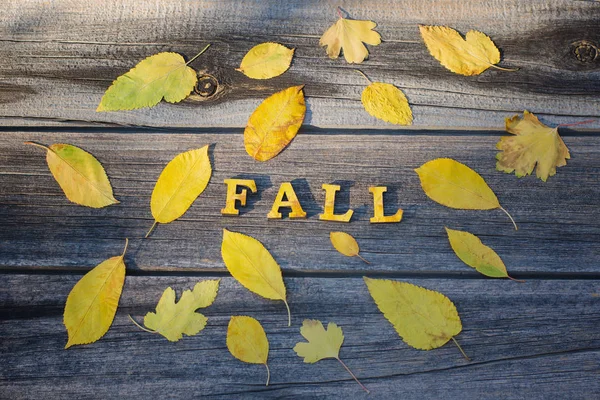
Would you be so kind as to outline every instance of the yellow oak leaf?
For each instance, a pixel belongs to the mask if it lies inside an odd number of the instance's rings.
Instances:
[[[450,299],[438,292],[404,282],[364,277],[365,282],[372,297],[379,309],[393,326],[403,341],[412,347],[422,350],[429,350],[443,346],[450,340],[454,341],[461,351],[460,347],[454,337],[462,331],[462,324],[455,306]],[[462,354],[468,359],[464,352]]]
[[[266,386],[268,386],[270,379],[270,371],[267,363],[269,350],[269,343],[265,331],[259,322],[254,318],[247,316],[232,316],[228,326],[226,342],[228,349],[233,356],[239,360],[247,363],[256,364],[263,364],[267,370],[267,375]]]
[[[124,258],[128,242],[127,238],[125,248],[121,255],[107,259],[88,272],[78,281],[69,294],[64,309],[63,321],[68,333],[68,339],[65,349],[75,345],[92,343],[100,339],[109,329],[114,319],[124,283],[126,270]]]
[[[195,200],[206,188],[211,178],[212,170],[208,153],[208,145],[201,148],[181,153],[171,160],[162,171],[155,185],[151,198],[151,211],[155,221],[150,230],[146,235],[147,238],[157,223],[169,223],[183,215]]]
[[[74,203],[93,208],[100,208],[119,203],[114,197],[112,188],[105,171],[101,164],[94,156],[80,148],[67,144],[54,144],[48,147],[34,142],[26,142],[24,143],[42,148],[46,151],[46,161],[53,176],[69,200]]]
[[[438,158],[430,161],[415,169],[420,179],[423,190],[429,198],[445,206],[457,209],[480,210],[500,209],[508,215],[516,230],[517,226],[512,217],[500,204],[495,194],[480,175],[466,165],[449,158]]]
[[[514,172],[517,177],[521,177],[531,174],[536,166],[536,176],[545,182],[551,176],[555,175],[557,167],[565,166],[570,156],[569,150],[558,133],[558,128],[553,128],[543,125],[533,113],[524,110],[523,117],[516,115],[511,118],[506,118],[506,130],[515,136],[502,137],[495,147],[502,151],[497,154],[497,170],[509,173]]]
[[[146,58],[129,71],[117,78],[104,94],[96,111],[106,111],[129,110],[155,106],[164,98],[167,102],[176,103],[186,98],[192,91],[197,82],[197,73],[187,66],[207,49],[209,45],[186,63],[180,54],[168,52],[162,52]]]
[[[457,256],[466,264],[486,276],[494,278],[505,278],[516,280],[509,276],[502,260],[494,250],[483,244],[477,236],[465,231],[453,230],[445,227],[451,247]]]
[[[291,326],[291,313],[286,298],[286,288],[283,281],[280,267],[267,249],[263,246],[261,242],[249,236],[224,229],[221,251],[223,260],[227,268],[233,277],[245,287],[249,290],[265,298],[275,300],[280,300],[284,302],[288,313],[288,326]]]
[[[145,315],[144,320],[145,328],[141,326],[130,317],[133,322],[139,327],[145,331],[152,333],[157,333],[163,336],[172,342],[176,342],[180,340],[184,334],[188,336],[192,336],[198,334],[206,326],[207,318],[200,313],[194,312],[200,308],[205,308],[211,305],[214,301],[217,295],[220,280],[207,280],[197,283],[192,290],[185,290],[180,298],[179,302],[175,303],[176,297],[176,292],[170,287],[165,289],[156,307],[155,312],[150,312]]]
[[[304,362],[312,364],[327,358],[332,358],[338,360],[341,364],[350,374],[361,387],[369,394],[369,391],[357,378],[339,357],[339,352],[344,340],[344,336],[341,328],[334,323],[330,322],[325,330],[321,321],[308,319],[303,321],[303,324],[300,330],[301,335],[309,342],[298,342],[293,349],[299,357],[304,358]]]
[[[363,106],[368,113],[374,117],[387,122],[400,125],[411,125],[413,118],[412,111],[406,97],[402,91],[395,86],[391,84],[379,82],[371,82],[369,78],[361,71],[357,70],[370,84],[362,91],[361,99]]]
[[[330,232],[330,239],[332,244],[337,251],[346,256],[351,257],[355,256],[359,258],[366,263],[371,264],[359,254],[360,249],[358,244],[352,235],[342,232]]]
[[[449,70],[455,73],[467,76],[478,75],[491,67],[506,71],[515,71],[515,69],[508,69],[499,67],[496,65],[500,60],[500,53],[498,49],[491,39],[482,32],[471,30],[466,34],[464,39],[456,30],[445,26],[429,26],[419,25],[421,35],[431,55],[435,58],[445,67]]]
[[[240,68],[236,70],[253,79],[269,79],[280,75],[287,71],[290,65],[293,56],[294,50],[277,43],[267,42],[255,46],[249,50],[242,60]]]
[[[344,57],[348,63],[361,63],[368,58],[369,53],[363,42],[375,46],[381,44],[381,39],[380,34],[373,30],[377,24],[368,20],[352,20],[343,18],[340,13],[340,18],[321,37],[319,43],[322,46],[327,46],[326,50],[329,57],[333,59],[338,58],[341,50],[343,51]]]
[[[259,161],[267,161],[279,154],[293,139],[296,135],[304,119],[306,108],[302,89],[304,85],[291,87],[276,93],[267,98],[257,107],[248,120],[244,133],[244,142],[246,151],[250,156]]]

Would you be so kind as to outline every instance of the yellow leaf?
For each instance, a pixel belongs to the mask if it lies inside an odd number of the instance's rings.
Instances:
[[[238,70],[250,78],[255,79],[269,79],[280,75],[287,71],[290,65],[293,56],[294,50],[277,43],[267,42],[254,46],[244,57]]]
[[[374,117],[390,123],[401,125],[411,125],[413,119],[412,112],[407,99],[403,92],[393,85],[387,83],[373,82],[363,90],[361,97],[362,104],[367,112]],[[366,75],[359,71],[367,80]]]
[[[68,333],[68,340],[65,349],[75,345],[92,343],[100,339],[109,329],[115,316],[124,283],[126,268],[124,262],[124,256],[127,249],[128,240],[126,239],[125,249],[121,255],[107,259],[92,269],[79,280],[68,295],[64,311],[64,324]]]
[[[445,67],[452,72],[466,76],[479,75],[490,67],[506,71],[514,71],[516,70],[502,68],[495,65],[500,61],[500,52],[491,39],[483,33],[473,30],[468,31],[464,39],[455,29],[444,26],[429,26],[419,25],[421,35],[431,55],[435,58]]]
[[[209,182],[212,172],[208,151],[208,145],[201,148],[181,153],[171,160],[163,170],[158,178],[151,197],[151,210],[155,223],[146,236],[147,237],[157,223],[169,223],[183,215],[195,200],[205,189]]]
[[[368,393],[370,392],[360,383],[356,377],[339,357],[339,352],[344,340],[344,336],[341,328],[334,323],[330,322],[325,330],[320,320],[307,320],[303,320],[303,324],[300,330],[301,335],[309,342],[298,342],[293,349],[299,357],[303,357],[305,363],[313,363],[328,358],[333,358],[339,361],[362,388]]]
[[[280,300],[284,302],[288,312],[288,326],[291,326],[291,316],[289,307],[286,298],[286,289],[282,277],[281,269],[275,260],[266,248],[257,240],[249,236],[224,229],[222,245],[221,251],[223,260],[227,268],[233,277],[245,287],[249,290],[265,298],[275,300]]]
[[[210,306],[214,301],[218,291],[220,280],[206,280],[196,284],[191,292],[189,289],[184,291],[179,301],[175,303],[176,295],[174,290],[170,286],[164,291],[156,307],[156,312],[148,312],[144,318],[144,324],[148,329],[141,327],[132,319],[132,321],[142,329],[149,332],[161,334],[170,341],[175,342],[180,340],[184,334],[188,336],[192,336],[198,334],[206,326],[207,318],[200,313],[194,312],[199,308],[204,308]]]
[[[162,52],[146,58],[125,74],[118,77],[104,94],[96,111],[106,111],[129,110],[155,106],[164,98],[167,102],[176,103],[186,98],[192,91],[197,82],[197,73],[187,65],[194,60],[210,46],[206,46],[201,52],[186,63],[182,56],[176,53]]]
[[[429,350],[440,347],[452,339],[458,345],[454,337],[462,331],[462,324],[454,304],[443,294],[404,282],[364,277],[365,282],[372,297],[379,309],[393,326],[404,342],[417,349],[424,350]]]
[[[228,326],[226,343],[229,350],[233,356],[241,361],[248,363],[265,365],[267,372],[267,377],[266,386],[268,386],[270,378],[270,371],[267,363],[269,348],[269,343],[264,330],[260,323],[254,318],[247,316],[232,316]]]
[[[371,264],[359,254],[359,246],[353,236],[344,232],[330,232],[330,239],[332,244],[337,251],[346,256],[352,257],[356,256],[368,264]]]
[[[509,276],[503,262],[496,252],[489,247],[483,244],[478,237],[468,232],[449,229],[445,228],[448,235],[449,241],[452,248],[456,255],[466,264],[475,269],[482,274],[489,277],[498,278],[505,278],[516,280]]]
[[[508,173],[515,172],[516,177],[520,177],[531,174],[537,163],[536,176],[545,182],[551,176],[556,175],[556,167],[566,166],[566,160],[571,158],[569,151],[558,133],[558,128],[551,128],[540,122],[536,116],[528,111],[524,111],[523,117],[516,115],[511,118],[506,118],[506,130],[516,136],[502,137],[496,146],[500,151],[496,156],[497,160],[496,169]]]
[[[291,87],[276,93],[264,100],[255,110],[250,117],[244,132],[244,142],[247,153],[258,161],[268,161],[280,153],[293,139],[296,135],[304,119],[306,108],[302,89],[304,85]]]
[[[482,177],[469,167],[452,159],[440,158],[429,161],[415,170],[419,176],[423,190],[429,198],[445,206],[457,209],[480,210],[500,209],[507,214],[517,230],[516,224],[510,215],[499,203],[497,197]]]
[[[77,147],[67,144],[54,144],[48,147],[34,142],[24,142],[42,148],[47,151],[46,161],[52,174],[69,200],[77,204],[94,208],[100,208],[119,203],[114,197],[112,188],[104,169],[98,160],[91,154]]]
[[[321,37],[319,43],[322,46],[327,46],[326,50],[329,57],[333,59],[338,58],[341,50],[343,50],[344,56],[348,63],[361,63],[368,58],[369,53],[363,42],[373,46],[381,44],[381,39],[380,34],[373,30],[377,24],[368,20],[352,20],[344,18],[340,15],[338,21],[331,26]]]

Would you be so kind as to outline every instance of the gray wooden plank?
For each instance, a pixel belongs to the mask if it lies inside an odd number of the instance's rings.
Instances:
[[[68,132],[37,132],[3,133],[0,139],[0,267],[5,268],[67,268],[92,267],[120,248],[126,236],[132,240],[128,258],[129,267],[141,270],[223,270],[220,249],[222,228],[247,233],[262,241],[286,271],[385,271],[403,274],[420,273],[449,273],[478,275],[454,256],[445,236],[444,226],[472,231],[501,255],[510,271],[516,274],[599,273],[600,209],[599,205],[600,139],[593,136],[564,136],[574,158],[545,184],[534,177],[519,178],[495,171],[495,144],[502,133],[463,135],[434,132],[405,132],[392,135],[300,134],[286,150],[270,162],[258,163],[245,154],[240,130],[225,130],[218,134],[136,134]],[[157,228],[150,239],[141,240],[152,224],[149,200],[155,181],[166,163],[181,151],[200,147],[206,144],[214,144],[211,150],[214,172],[209,186],[180,220]],[[69,204],[47,168],[43,151],[22,144],[26,139],[48,144],[64,141],[79,146],[91,152],[104,164],[121,204],[98,210]],[[453,157],[480,172],[498,196],[502,205],[512,213],[520,228],[517,232],[502,211],[472,211],[448,209],[426,198],[413,169],[435,157]],[[233,176],[256,179],[259,195],[249,197],[249,205],[239,217],[225,217],[219,213],[225,202],[225,186],[222,181]],[[270,220],[266,219],[279,184],[291,180],[308,215],[306,220]],[[318,221],[324,197],[321,184],[338,182],[344,187],[339,199],[340,212],[350,205],[356,211],[352,222],[347,224]],[[367,221],[372,212],[372,199],[367,187],[371,185],[388,185],[390,194],[386,200],[388,215],[401,206],[406,213],[400,224],[371,224]],[[343,257],[334,250],[329,241],[331,230],[346,230],[358,239],[364,257],[373,263],[369,266],[357,259]]]
[[[431,351],[414,350],[403,343],[372,301],[361,279],[285,278],[293,319],[291,328],[286,327],[287,319],[283,304],[260,298],[244,289],[231,278],[224,278],[215,303],[202,311],[209,318],[207,327],[197,336],[184,338],[176,343],[139,330],[126,318],[129,313],[139,320],[147,312],[153,310],[163,290],[170,285],[180,294],[204,277],[127,276],[116,319],[108,333],[97,343],[63,350],[67,335],[61,322],[65,298],[79,276],[66,275],[3,275],[0,290],[0,391],[5,398],[111,398],[120,397],[187,398],[205,396],[213,398],[337,398],[416,399],[433,398],[456,399],[472,398],[491,399],[503,398],[592,399],[600,395],[599,374],[600,336],[597,327],[600,322],[598,281],[557,281],[533,280],[523,284],[488,279],[466,280],[421,279],[410,282],[445,293],[457,306],[465,329],[456,337],[473,361],[466,362],[452,343]],[[344,329],[345,339],[340,356],[372,392],[368,397],[335,360],[324,360],[313,365],[303,364],[291,349],[300,340],[299,327],[305,317],[335,322]],[[264,387],[264,366],[243,364],[229,354],[225,345],[226,328],[230,315],[252,315],[264,325],[270,342],[271,386]]]
[[[360,103],[360,94],[365,80],[342,60],[329,60],[317,39],[336,19],[337,1],[224,1],[172,0],[168,2],[137,0],[109,0],[99,4],[83,0],[35,1],[5,0],[0,18],[0,115],[5,125],[109,124],[161,126],[244,126],[250,113],[267,95],[293,84],[305,83],[309,109],[305,124],[322,127],[341,126],[390,126],[365,113]],[[373,79],[395,84],[405,91],[413,107],[416,127],[502,127],[504,117],[526,109],[545,115],[551,123],[566,123],[600,117],[600,56],[592,57],[600,43],[600,3],[566,0],[445,1],[370,1],[348,0],[343,5],[353,18],[375,20],[384,41],[379,47],[371,48],[370,60],[358,66]],[[153,109],[128,112],[95,113],[96,106],[110,82],[147,56],[162,51],[176,51],[190,58],[207,43],[212,43],[211,49],[192,65],[202,73],[214,76],[220,83],[218,94],[207,98],[195,95],[180,105],[162,104]],[[478,29],[490,35],[503,52],[502,66],[522,68],[514,73],[490,70],[477,77],[456,76],[442,67],[428,53],[419,35],[417,24],[449,25],[465,33],[470,29]],[[297,49],[290,72],[272,80],[253,81],[234,71],[246,51],[262,41],[276,41]],[[576,43],[591,42],[589,57],[576,56]]]

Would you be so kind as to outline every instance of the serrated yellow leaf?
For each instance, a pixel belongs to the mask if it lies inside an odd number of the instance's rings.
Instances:
[[[101,164],[94,156],[80,148],[67,144],[54,144],[48,147],[34,142],[24,142],[42,148],[47,151],[46,160],[51,173],[69,200],[74,203],[93,208],[100,208],[119,203],[114,197],[112,188],[105,171]]]
[[[387,83],[373,82],[363,90],[361,97],[362,104],[367,112],[374,117],[390,123],[401,125],[411,125],[413,119],[412,112],[407,99],[403,92],[393,85]]]
[[[502,137],[495,147],[502,151],[497,154],[497,170],[509,173],[515,172],[516,177],[521,177],[531,174],[537,163],[536,176],[545,182],[551,176],[556,175],[556,167],[566,166],[566,160],[571,158],[569,151],[558,133],[558,128],[551,128],[540,122],[536,116],[528,111],[524,111],[523,117],[516,115],[511,118],[506,118],[506,130],[515,136]]]
[[[294,53],[294,49],[290,49],[280,44],[271,42],[267,42],[254,46],[244,57],[238,70],[250,78],[255,79],[269,79],[280,75],[287,71],[290,65]]]
[[[229,350],[232,355],[239,360],[248,363],[265,365],[267,372],[267,377],[266,386],[268,386],[270,378],[270,371],[267,363],[269,350],[269,343],[265,331],[259,322],[254,318],[247,316],[232,316],[228,326],[226,343]]]
[[[100,339],[109,329],[115,316],[124,283],[126,270],[124,259],[128,241],[126,240],[125,249],[121,255],[105,260],[87,273],[78,281],[69,294],[65,305],[63,321],[68,333],[68,340],[65,349],[75,345],[92,343]]]
[[[365,282],[372,297],[379,309],[393,326],[404,342],[417,349],[424,350],[430,350],[442,346],[461,332],[462,326],[460,318],[454,304],[443,294],[404,282],[364,277]]]
[[[471,30],[466,34],[464,39],[456,30],[445,26],[424,26],[419,26],[421,35],[431,55],[435,58],[445,67],[449,70],[455,73],[467,76],[478,75],[491,67],[507,71],[515,71],[508,69],[502,68],[495,65],[500,61],[500,53],[498,49],[490,38],[482,32]]]
[[[160,174],[151,196],[151,211],[156,223],[169,223],[183,215],[195,200],[206,188],[211,178],[212,170],[208,153],[208,145],[201,148],[181,153],[170,161]]]
[[[326,52],[331,59],[339,58],[340,50],[342,50],[345,58],[348,63],[361,63],[368,58],[369,52],[362,42],[375,46],[381,44],[381,39],[380,34],[373,30],[377,24],[368,20],[352,20],[340,17],[321,37],[319,43],[322,46],[327,46]]]
[[[220,280],[207,280],[199,282],[195,285],[192,291],[185,289],[178,303],[175,302],[176,296],[175,292],[170,286],[164,291],[156,307],[156,311],[147,313],[144,319],[144,325],[155,333],[159,333],[170,341],[175,342],[180,340],[184,334],[188,336],[192,336],[198,334],[206,325],[207,319],[203,314],[195,312],[198,308],[204,308],[209,306],[213,303],[218,291]]]
[[[244,142],[246,151],[250,156],[259,161],[268,161],[280,153],[293,139],[296,135],[304,119],[306,108],[302,89],[304,85],[291,87],[276,93],[264,100],[255,110],[250,117],[244,132]]]
[[[480,210],[500,209],[507,214],[517,230],[515,222],[505,209],[501,207],[495,194],[480,175],[466,165],[449,158],[440,158],[429,161],[415,170],[419,176],[423,190],[429,198],[445,206],[457,209]]]
[[[104,94],[96,111],[106,111],[129,110],[155,106],[164,98],[166,102],[176,103],[186,98],[192,91],[197,82],[197,73],[188,65],[208,48],[207,46],[187,63],[180,54],[168,52],[159,53],[146,58],[129,71],[117,78]]]
[[[284,302],[288,312],[288,326],[291,326],[291,316],[289,307],[286,298],[286,288],[283,281],[280,267],[267,249],[263,246],[261,242],[249,236],[224,229],[221,252],[224,263],[231,274],[237,281],[249,290],[265,298],[275,300],[280,300]]]
[[[359,255],[359,246],[354,237],[347,233],[343,232],[330,232],[330,239],[332,244],[337,251],[346,256],[353,257],[355,256],[358,257],[366,263],[369,264],[369,262]]]

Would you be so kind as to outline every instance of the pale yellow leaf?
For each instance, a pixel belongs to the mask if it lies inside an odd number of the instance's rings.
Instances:
[[[291,87],[276,93],[264,100],[255,110],[250,117],[244,132],[244,142],[247,153],[258,161],[268,161],[280,153],[293,139],[296,135],[304,119],[306,108],[302,89],[303,85]]]
[[[293,56],[294,50],[277,43],[268,42],[254,46],[244,57],[238,70],[250,78],[255,79],[269,79],[283,74],[289,67]]]
[[[361,97],[362,104],[367,112],[374,117],[390,123],[401,125],[411,125],[413,119],[412,112],[407,99],[403,92],[393,85],[387,83],[373,82],[363,90]]]
[[[119,203],[114,197],[112,188],[104,169],[100,163],[94,156],[80,148],[67,144],[54,144],[48,147],[34,142],[24,142],[42,148],[47,151],[46,161],[52,174],[69,200],[77,204],[94,208],[100,208]]]
[[[127,249],[127,239],[125,249],[121,255],[107,259],[92,269],[79,280],[68,295],[64,311],[64,324],[68,333],[68,340],[65,349],[75,345],[92,343],[100,339],[109,329],[115,316],[124,283],[126,268],[124,262],[124,256]]]
[[[363,42],[373,46],[381,44],[381,39],[380,34],[373,30],[377,24],[368,20],[352,20],[340,17],[321,37],[319,43],[322,46],[327,46],[326,52],[331,59],[339,58],[340,50],[342,50],[345,58],[348,63],[361,63],[368,58],[369,53]]]
[[[267,379],[266,384],[268,387],[270,376],[270,371],[267,363],[269,350],[269,343],[265,331],[259,322],[254,318],[247,316],[232,316],[228,326],[226,343],[229,350],[232,355],[239,360],[248,363],[265,365],[267,372]]]
[[[249,236],[224,229],[222,245],[221,251],[223,260],[227,268],[233,277],[245,287],[249,290],[265,298],[275,300],[280,300],[284,302],[288,312],[288,326],[292,325],[289,307],[286,298],[286,289],[283,281],[280,267],[266,248],[257,240]]]
[[[347,233],[338,231],[333,231],[335,232],[330,232],[330,239],[332,244],[337,251],[346,256],[353,257],[355,256],[358,257],[366,263],[369,264],[369,262],[359,255],[359,246],[354,237]]]

